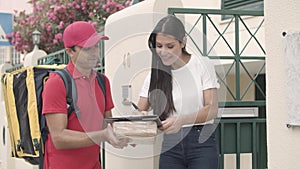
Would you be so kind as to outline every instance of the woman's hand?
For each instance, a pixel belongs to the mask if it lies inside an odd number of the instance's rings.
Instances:
[[[148,112],[147,111],[143,111],[135,110],[131,112],[131,115],[140,115],[144,116],[148,115]]]
[[[183,124],[182,118],[179,117],[181,116],[172,116],[167,119],[163,121],[162,122],[162,126],[158,129],[160,129],[166,133],[166,134],[170,134],[177,133],[181,128]]]

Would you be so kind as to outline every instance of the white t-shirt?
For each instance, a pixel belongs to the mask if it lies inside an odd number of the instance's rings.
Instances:
[[[208,57],[199,57],[192,55],[188,63],[182,67],[178,69],[171,71],[173,80],[173,88],[172,92],[174,105],[176,110],[172,115],[180,115],[193,113],[198,112],[202,108],[204,104],[203,93],[204,90],[212,88],[219,88],[219,84],[217,81],[216,73],[214,67],[212,63]],[[148,98],[148,92],[150,85],[150,78],[151,73],[149,73],[144,82],[144,84],[140,93],[140,96]],[[210,121],[205,123],[211,123],[214,121]]]

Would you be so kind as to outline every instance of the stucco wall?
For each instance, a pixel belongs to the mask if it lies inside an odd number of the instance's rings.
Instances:
[[[1,137],[0,144],[0,169],[18,169],[20,168],[25,169],[29,169],[38,168],[38,166],[35,166],[31,165],[23,160],[24,159],[19,159],[10,157],[10,143],[7,125],[7,120],[3,117],[6,117],[5,110],[4,102],[2,94],[2,87],[0,84],[0,91],[1,89],[0,98],[0,133]],[[28,3],[28,0],[0,0],[0,12],[6,13],[10,13],[14,14],[14,10],[21,11],[25,10],[28,13],[32,11],[32,8],[30,3]],[[1,65],[1,69],[2,68],[0,73],[3,73],[4,71],[7,67],[7,65]]]
[[[285,63],[285,42],[281,32],[300,30],[300,21],[299,23],[300,14],[299,10],[300,6],[300,1],[294,0],[265,0],[265,27],[266,43],[266,50],[267,54],[266,59],[267,75],[266,79],[267,85],[267,115],[268,163],[268,168],[273,169],[299,169],[300,167],[299,157],[300,147],[299,143],[300,141],[300,127],[291,128],[287,128],[286,125],[288,117],[287,112],[288,109],[287,104],[286,96],[292,93],[287,93],[286,90],[288,86],[286,86]]]

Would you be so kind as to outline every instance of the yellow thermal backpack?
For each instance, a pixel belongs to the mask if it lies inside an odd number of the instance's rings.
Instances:
[[[49,72],[53,72],[59,74],[65,84],[67,96],[66,95],[67,104],[69,105],[68,114],[69,116],[74,111],[79,118],[80,112],[77,106],[77,93],[75,81],[64,67],[66,65],[42,65],[38,66],[24,67],[18,70],[11,72],[5,73],[1,75],[2,89],[3,89],[9,133],[11,142],[12,157],[23,158],[29,163],[43,167],[43,147],[47,137],[48,131],[44,117],[42,114],[42,93],[44,85],[49,76]],[[102,90],[105,97],[105,78],[101,73],[97,73],[97,77],[98,83]]]

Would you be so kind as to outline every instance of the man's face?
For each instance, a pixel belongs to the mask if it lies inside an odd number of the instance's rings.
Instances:
[[[79,67],[83,69],[89,69],[94,68],[99,60],[100,52],[99,43],[98,43],[94,45],[94,46],[86,48],[84,47],[75,46],[74,49],[73,56],[71,57],[73,62],[76,67]]]

